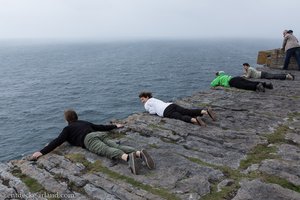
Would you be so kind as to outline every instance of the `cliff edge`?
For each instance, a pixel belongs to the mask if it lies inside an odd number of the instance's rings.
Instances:
[[[110,160],[96,155],[78,147],[73,147],[66,143],[52,152],[42,157],[37,162],[29,161],[25,158],[0,164],[0,199],[107,199],[111,200],[124,199],[132,200],[149,199],[183,199],[194,200],[198,199],[211,200],[225,199],[240,200],[300,200],[300,71],[291,71],[297,78],[293,81],[270,80],[274,86],[274,90],[268,90],[264,93],[233,89],[209,90],[181,99],[175,102],[185,107],[205,107],[210,106],[217,112],[218,120],[214,122],[204,116],[207,127],[202,127],[173,119],[162,118],[144,113],[134,114],[125,119],[119,121],[126,124],[125,128],[119,129],[110,133],[110,137],[117,141],[140,149],[145,148],[152,155],[156,163],[156,169],[148,170],[144,165],[139,176],[131,174],[126,164],[121,162],[110,168]],[[272,70],[271,73],[281,73],[281,70]]]

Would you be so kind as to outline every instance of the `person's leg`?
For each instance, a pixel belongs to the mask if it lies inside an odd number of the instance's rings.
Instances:
[[[232,87],[236,87],[234,88],[249,90],[256,91],[257,87],[257,85],[261,82],[254,81],[250,81],[245,79],[241,77],[234,77],[229,81],[229,85]]]
[[[140,150],[142,151],[137,151],[135,148],[128,146],[118,144],[115,142],[111,140],[106,137],[103,140],[104,143],[111,147],[119,149],[130,155],[132,155],[128,153],[132,153],[134,152],[136,157],[137,157],[143,160],[149,169],[153,169],[155,168],[155,164],[152,158],[149,154],[145,149]]]
[[[178,105],[174,104],[172,104],[168,106],[165,110],[163,114],[164,117],[177,119],[187,122],[191,123],[191,118],[193,118],[189,116],[185,116],[178,112],[177,113],[177,109]]]
[[[176,119],[181,120],[185,122],[191,123],[192,121],[191,122],[192,117],[187,115],[183,115],[180,113],[175,111],[171,113],[167,116],[164,117],[166,117]]]
[[[295,52],[295,56],[298,66],[298,70],[300,70],[300,47],[298,48],[296,48]]]
[[[94,132],[87,135],[86,136],[84,142],[86,149],[101,156],[104,156],[111,159],[115,158],[122,159],[122,155],[127,153],[119,149],[112,147],[109,146],[102,141],[105,137],[105,133],[99,132]]]
[[[274,79],[285,80],[287,76],[286,74],[274,74],[266,72],[262,73],[262,78],[267,79]]]
[[[114,148],[119,149],[128,154],[129,153],[136,152],[137,150],[135,148],[128,146],[118,144],[114,141],[110,140],[109,138],[105,137],[102,141],[107,145],[110,147]]]
[[[206,126],[206,124],[199,118],[196,117],[198,116],[202,116],[205,111],[206,110],[198,109],[187,109],[180,106],[176,104],[170,104],[165,110],[163,116],[169,118],[177,119],[188,123],[192,123],[197,124],[201,126]]]
[[[133,153],[128,154],[121,150],[113,147],[111,147],[106,144],[102,141],[106,136],[106,134],[101,132],[92,132],[94,133],[90,133],[85,137],[84,142],[86,149],[101,156],[104,156],[111,159],[121,159],[125,161],[127,161],[132,173],[137,175],[139,170],[136,161],[136,152],[131,152]]]
[[[289,62],[290,64],[290,59],[294,52],[293,53],[293,49],[290,49],[286,51],[285,59],[284,63],[283,70],[287,70],[288,68]]]
[[[182,115],[186,115],[191,117],[202,116],[203,116],[203,109],[188,109],[175,104],[176,105],[175,108],[175,112],[177,112],[181,114]]]

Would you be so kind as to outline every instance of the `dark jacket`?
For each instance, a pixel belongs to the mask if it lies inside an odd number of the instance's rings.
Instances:
[[[57,138],[52,141],[45,147],[40,151],[43,155],[47,154],[66,141],[68,141],[71,145],[78,146],[85,148],[84,141],[86,135],[92,132],[101,131],[108,131],[118,127],[115,125],[97,125],[86,121],[78,120],[79,121],[72,122],[67,126],[65,127]]]

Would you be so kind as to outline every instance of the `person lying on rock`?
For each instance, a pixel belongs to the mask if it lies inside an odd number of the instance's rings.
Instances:
[[[123,127],[123,124],[107,125],[97,125],[87,121],[79,120],[77,114],[74,110],[70,109],[65,111],[64,112],[64,118],[68,124],[62,131],[59,136],[38,152],[33,153],[31,159],[37,160],[40,156],[47,154],[66,141],[75,146],[79,146],[99,155],[115,160],[119,160],[121,159],[128,162],[129,167],[133,174],[138,174],[137,157],[143,160],[149,169],[154,169],[155,165],[153,160],[150,156],[146,150],[137,151],[131,147],[118,144],[111,140],[107,139],[107,134],[101,131],[109,131],[113,129]]]
[[[273,89],[273,87],[272,83],[268,83],[256,81],[250,81],[242,77],[233,77],[229,75],[225,74],[225,72],[224,71],[220,71],[216,73],[216,77],[210,84],[212,88],[216,88],[217,86],[228,87],[234,87],[240,89],[250,90],[260,92],[265,92],[265,88],[269,89]]]
[[[161,100],[152,97],[152,93],[150,92],[141,92],[139,95],[140,101],[143,103],[146,110],[148,112],[151,114],[157,114],[158,116],[177,119],[181,120],[185,122],[196,124],[200,126],[206,126],[205,122],[201,120],[200,116],[207,115],[214,121],[216,121],[216,115],[210,107],[207,109],[190,109],[184,108],[174,103],[169,102],[167,103]]]
[[[243,63],[244,73],[243,77],[249,79],[247,78],[265,79],[271,79],[288,80],[294,80],[295,78],[295,76],[294,75],[290,73],[284,74],[282,73],[278,74],[274,74],[262,71],[259,71],[250,66],[248,63]]]

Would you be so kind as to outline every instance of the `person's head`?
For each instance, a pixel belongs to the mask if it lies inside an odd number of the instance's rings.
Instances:
[[[283,36],[285,36],[288,32],[288,30],[284,30],[283,32]]]
[[[251,66],[247,63],[243,63],[244,70],[245,69],[247,69]]]
[[[288,30],[287,33],[289,34],[293,34],[293,30]]]
[[[224,75],[226,73],[223,71],[218,71],[217,73],[216,71],[216,76]]]
[[[144,105],[146,103],[148,99],[152,98],[152,93],[150,92],[141,92],[139,95],[140,100]]]
[[[78,116],[76,112],[73,110],[71,109],[67,109],[69,110],[65,110],[64,113],[64,117],[65,119],[68,123],[69,124],[72,122],[74,122],[78,120]]]

